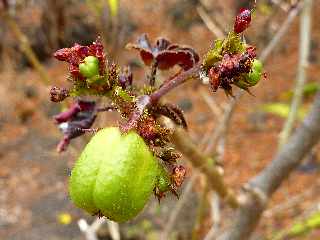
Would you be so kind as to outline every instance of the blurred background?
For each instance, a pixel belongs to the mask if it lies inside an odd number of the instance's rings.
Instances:
[[[131,222],[117,225],[97,220],[73,206],[68,197],[67,186],[68,176],[75,160],[92,135],[88,134],[73,141],[67,151],[60,154],[56,153],[56,146],[62,136],[52,118],[67,105],[49,102],[49,86],[64,86],[67,74],[67,65],[53,59],[52,53],[60,48],[69,47],[76,43],[89,44],[100,34],[108,54],[108,58],[121,65],[131,65],[136,83],[144,82],[146,70],[137,54],[123,49],[128,42],[134,42],[140,34],[147,32],[152,42],[158,37],[165,37],[174,42],[193,46],[201,56],[209,49],[215,39],[223,37],[233,26],[234,17],[241,7],[253,7],[253,1],[239,0],[117,0],[10,0],[0,2],[0,193],[0,239],[21,240],[65,240],[124,239],[136,240],[149,239],[204,239],[213,228],[223,229],[232,219],[233,212],[208,188],[204,177],[186,161],[182,157],[181,161],[188,169],[187,179],[180,191],[180,200],[169,194],[160,203],[153,197],[140,215]],[[222,90],[213,94],[208,87],[191,81],[169,94],[168,99],[174,101],[184,110],[189,126],[189,134],[201,150],[212,149],[212,139],[224,116],[228,117],[223,133],[218,139],[214,153],[224,167],[226,182],[237,191],[251,177],[258,173],[272,158],[278,147],[279,135],[288,116],[298,74],[302,72],[304,78],[302,103],[299,107],[296,125],[302,119],[309,107],[315,94],[320,88],[320,24],[317,18],[320,13],[320,0],[315,0],[311,9],[312,26],[310,34],[303,28],[300,1],[270,0],[258,0],[251,26],[246,33],[246,41],[256,46],[259,54],[265,63],[267,78],[252,89],[252,95],[246,94],[233,100],[225,96]],[[320,190],[319,172],[320,160],[320,148],[316,147],[273,197],[254,238],[263,239],[290,228],[292,224],[319,210]],[[95,127],[112,125],[118,120],[116,113],[108,113],[95,123]],[[320,239],[320,229],[314,229],[298,239]],[[309,65],[301,70],[299,51],[307,51]],[[165,78],[168,73],[159,73],[159,78]],[[305,46],[304,36],[310,44]],[[94,235],[88,234],[93,229]]]

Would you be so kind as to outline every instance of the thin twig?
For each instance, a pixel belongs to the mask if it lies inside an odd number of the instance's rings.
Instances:
[[[221,197],[225,199],[230,206],[234,208],[237,208],[239,204],[238,200],[231,189],[227,187],[223,179],[223,170],[218,166],[214,165],[214,159],[203,154],[197,145],[193,143],[189,136],[183,129],[179,128],[175,128],[172,137],[172,141],[178,150],[183,153],[185,157],[189,159],[193,166],[199,170],[207,177],[209,185],[211,189],[216,191]]]
[[[306,69],[308,66],[308,61],[310,50],[311,24],[312,4],[312,0],[305,0],[304,5],[300,19],[300,49],[298,69],[298,74],[295,87],[294,94],[291,105],[289,114],[286,122],[279,136],[279,147],[283,146],[286,142],[291,133],[296,119],[298,114],[298,111],[302,102],[303,94],[303,88],[306,81]]]
[[[78,225],[82,233],[83,232],[85,234],[86,240],[98,240],[98,238],[96,234],[97,231],[100,227],[105,221],[105,219],[103,218],[96,218],[94,222],[90,225],[89,226],[87,222],[85,219],[81,219],[78,221]]]
[[[119,224],[115,222],[107,220],[107,223],[110,235],[112,239],[113,240],[120,240],[120,233]]]
[[[289,11],[290,7],[290,5],[284,2],[282,1],[284,0],[271,0],[272,3],[280,7],[280,9],[281,9],[286,12]]]
[[[198,204],[196,209],[196,213],[194,222],[191,236],[191,240],[195,240],[199,239],[199,234],[204,223],[206,215],[206,209],[208,206],[208,199],[209,189],[210,191],[207,181],[206,177],[203,182],[203,186],[201,190],[198,194]]]
[[[223,110],[219,104],[216,101],[213,96],[208,94],[207,91],[201,91],[201,96],[208,106],[212,112],[216,117],[218,117],[222,116],[223,112]]]
[[[40,62],[38,58],[31,47],[29,40],[26,35],[22,32],[20,28],[14,19],[11,15],[8,11],[3,11],[3,12],[0,16],[6,23],[12,32],[19,42],[19,45],[20,49],[24,54],[28,60],[32,65],[34,68],[38,73],[45,84],[47,84],[51,81],[46,71]]]
[[[111,237],[112,240],[120,240],[120,235],[119,224],[115,222],[113,222],[104,218],[96,218],[94,222],[90,225],[89,225],[85,219],[81,219],[78,221],[78,225],[82,233],[83,232],[85,234],[86,240],[98,240],[97,233],[97,232],[101,226],[106,222],[109,230],[109,233]]]
[[[288,200],[283,203],[281,203],[265,211],[263,215],[264,216],[269,218],[279,213],[280,212],[286,211],[288,209],[293,209],[293,207],[305,201],[306,198],[310,196],[316,192],[319,192],[320,188],[319,189],[320,183],[320,181],[317,181],[316,183],[309,188],[298,194],[294,196],[291,196]]]
[[[152,103],[155,103],[159,101],[161,97],[168,93],[171,90],[176,87],[185,82],[189,79],[191,79],[197,76],[200,69],[201,63],[202,62],[199,62],[190,69],[182,72],[169,81],[165,82],[158,90],[154,92],[150,95],[150,99]]]
[[[199,15],[207,27],[217,38],[221,38],[221,39],[225,37],[225,35],[224,31],[220,29],[217,25],[210,17],[207,13],[204,7],[200,6],[198,6],[197,9],[197,11]]]
[[[226,135],[227,129],[229,128],[229,124],[231,120],[234,111],[237,103],[240,98],[243,94],[244,91],[240,91],[236,96],[236,97],[231,99],[230,103],[227,106],[223,115],[223,116],[218,125],[215,129],[212,136],[210,141],[205,151],[209,156],[212,156],[216,151],[216,147],[219,140],[222,136]]]
[[[255,177],[250,180],[245,186],[247,191],[243,193],[241,206],[238,211],[232,226],[223,234],[217,239],[222,240],[247,240],[256,227],[266,206],[268,200],[281,184],[289,175],[301,162],[306,154],[320,141],[320,92],[316,97],[312,108],[309,114],[305,119],[300,127],[296,131],[285,145],[278,152],[275,156],[272,162]]]
[[[286,34],[293,21],[295,18],[300,12],[303,6],[303,2],[299,2],[295,7],[291,9],[287,17],[284,22],[283,22],[275,35],[267,46],[261,54],[259,59],[260,59],[263,63],[266,59],[271,53],[275,48],[284,35]]]
[[[213,222],[211,227],[209,231],[205,237],[204,240],[209,240],[214,238],[219,228],[220,220],[221,220],[220,211],[220,200],[219,196],[215,193],[212,193],[211,207],[211,211],[212,221]]]
[[[149,80],[149,84],[150,86],[154,86],[155,84],[156,76],[157,72],[158,62],[156,61],[154,61],[151,66],[150,75],[148,76]]]
[[[165,226],[160,238],[161,240],[165,240],[169,239],[170,232],[171,232],[174,226],[180,212],[187,201],[190,194],[192,190],[193,184],[194,184],[197,177],[198,177],[197,174],[193,174],[187,184],[183,191],[183,192],[180,197],[179,200],[175,206],[169,217],[166,225]]]

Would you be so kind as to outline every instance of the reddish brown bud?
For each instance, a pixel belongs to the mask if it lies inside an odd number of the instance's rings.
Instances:
[[[220,77],[219,73],[216,68],[212,67],[212,69],[211,67],[208,74],[210,81],[209,79],[211,87],[214,92],[219,88],[221,80],[220,81]]]
[[[62,61],[67,61],[69,58],[71,54],[71,49],[69,48],[64,48],[57,50],[53,55],[57,60]]]
[[[56,87],[52,87],[50,91],[50,100],[53,102],[60,102],[62,101],[69,96],[69,91],[67,89],[63,88]]]
[[[178,165],[173,168],[172,174],[172,178],[173,182],[176,187],[180,187],[182,184],[185,178],[186,173],[186,169],[181,165]]]
[[[234,26],[234,32],[239,33],[241,33],[249,27],[251,20],[251,12],[250,10],[245,8],[241,8],[238,15],[237,14]]]

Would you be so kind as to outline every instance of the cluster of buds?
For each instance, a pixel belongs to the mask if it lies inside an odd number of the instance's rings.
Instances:
[[[92,132],[100,129],[91,129],[98,114],[107,111],[117,111],[122,118],[118,127],[124,136],[133,132],[141,137],[152,153],[159,161],[165,171],[158,180],[154,193],[159,200],[169,191],[177,195],[177,190],[182,184],[186,174],[185,168],[177,163],[177,159],[181,156],[171,147],[170,141],[171,131],[161,122],[160,117],[164,116],[170,119],[177,125],[186,129],[187,124],[182,110],[176,104],[159,102],[161,97],[187,80],[200,75],[200,79],[204,82],[210,83],[211,89],[215,92],[220,88],[224,89],[227,95],[232,95],[232,84],[249,92],[249,88],[257,84],[262,76],[262,63],[256,59],[256,52],[255,47],[246,44],[243,40],[241,34],[251,23],[251,11],[247,9],[241,9],[235,21],[234,30],[224,39],[219,39],[214,42],[213,48],[209,50],[201,64],[199,56],[195,50],[188,46],[174,44],[163,38],[158,39],[155,44],[151,44],[146,34],[139,37],[137,42],[128,44],[127,49],[137,50],[144,64],[150,68],[150,73],[147,78],[146,84],[141,88],[134,86],[134,77],[129,67],[122,68],[108,62],[101,42],[99,38],[89,46],[84,46],[77,44],[70,48],[61,49],[54,53],[54,57],[69,64],[69,80],[72,85],[69,89],[62,87],[53,87],[50,92],[52,102],[60,102],[69,97],[77,98],[68,110],[53,117],[64,135],[58,146],[58,151],[65,150],[71,139],[80,136],[86,132]],[[167,70],[179,65],[180,70],[171,77],[161,83],[157,79],[157,70]],[[84,96],[95,96],[106,97],[111,101],[111,105],[107,107],[99,107],[97,102],[83,99]],[[96,148],[100,149],[100,145]]]
[[[211,89],[215,92],[220,88],[224,89],[227,95],[233,96],[232,89],[232,84],[249,92],[249,88],[257,84],[263,75],[262,68],[262,64],[256,57],[256,51],[255,47],[246,44],[242,39],[241,33],[247,29],[251,21],[251,11],[247,9],[240,9],[239,13],[236,17],[234,27],[234,31],[229,33],[225,39],[219,39],[214,42],[214,46],[207,54],[203,62],[200,74],[200,78],[206,83],[210,83]]]

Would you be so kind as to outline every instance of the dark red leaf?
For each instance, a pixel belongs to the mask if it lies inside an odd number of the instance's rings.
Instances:
[[[149,66],[155,61],[157,62],[157,66],[162,70],[166,70],[173,67],[173,66],[177,65],[181,66],[184,70],[187,70],[194,66],[199,60],[199,57],[195,50],[189,47],[184,46],[180,46],[176,44],[171,44],[167,39],[161,38],[158,39],[154,47],[151,46],[149,40],[145,34],[138,39],[138,44],[128,44],[127,47],[129,49],[133,49],[138,50],[143,61],[145,65]]]

